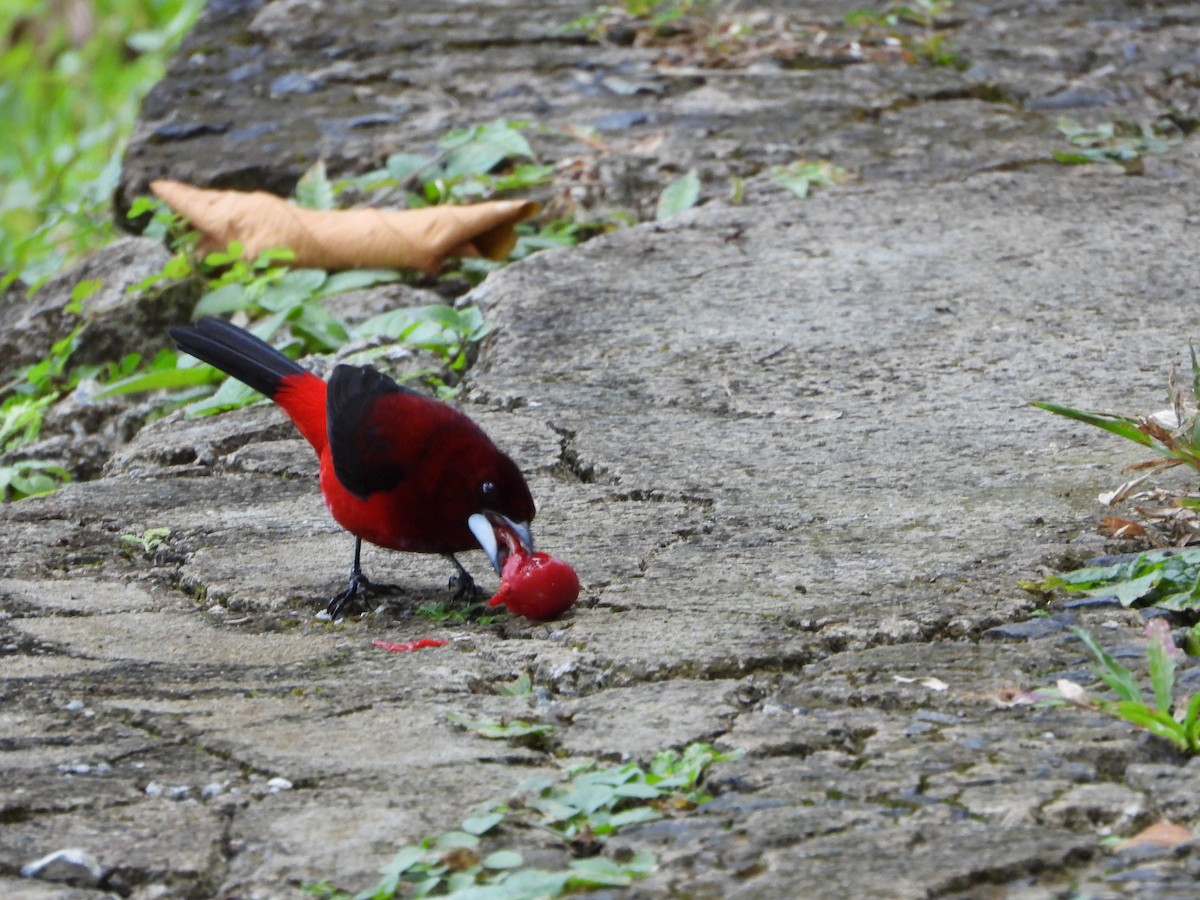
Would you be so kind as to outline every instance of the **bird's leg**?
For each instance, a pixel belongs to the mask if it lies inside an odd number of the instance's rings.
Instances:
[[[357,609],[365,612],[370,610],[368,598],[380,593],[399,591],[399,586],[393,584],[373,583],[361,571],[361,538],[356,537],[353,561],[351,567],[349,585],[330,600],[326,610],[331,620],[337,620],[348,609]]]
[[[453,554],[444,554],[457,570],[457,574],[450,576],[448,588],[453,592],[452,600],[457,602],[465,598],[474,603],[481,593],[473,578]]]

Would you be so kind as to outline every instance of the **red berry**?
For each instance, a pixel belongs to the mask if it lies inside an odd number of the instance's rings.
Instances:
[[[529,556],[519,549],[508,557],[503,568],[500,587],[489,602],[490,606],[505,605],[509,612],[540,621],[553,619],[571,607],[579,595],[581,587],[576,572],[565,562],[541,551]]]

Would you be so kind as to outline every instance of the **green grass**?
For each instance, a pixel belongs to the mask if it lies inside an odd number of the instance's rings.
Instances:
[[[1032,585],[1039,593],[1059,589],[1088,596],[1115,596],[1124,607],[1153,607],[1178,612],[1200,612],[1200,547],[1177,550],[1154,550],[1143,553],[1130,560],[1109,565],[1085,567],[1049,577]]]
[[[1132,672],[1118,662],[1087,632],[1077,627],[1071,629],[1096,660],[1092,670],[1115,697],[1108,697],[1090,692],[1083,686],[1066,679],[1060,679],[1054,688],[1040,689],[1034,698],[1039,705],[1056,706],[1072,705],[1099,712],[1124,721],[1168,741],[1182,752],[1192,754],[1200,752],[1200,693],[1175,699],[1176,665],[1185,658],[1185,653],[1175,645],[1167,621],[1157,618],[1146,626],[1146,659],[1152,694],[1149,700],[1144,697]],[[1196,634],[1193,628],[1189,640]]]
[[[684,814],[711,798],[702,788],[703,775],[711,765],[740,757],[739,751],[723,753],[706,744],[692,744],[682,752],[662,751],[646,767],[634,762],[608,767],[583,759],[561,760],[559,776],[528,779],[506,803],[482,806],[456,828],[403,847],[381,872],[382,878],[374,888],[357,895],[353,900],[387,900],[398,897],[459,897],[472,900],[544,900],[592,889],[626,887],[655,870],[658,861],[650,851],[627,856],[602,855],[608,838],[629,826]],[[556,870],[528,867],[519,851],[505,845],[508,840],[530,831],[556,842],[569,860],[566,868]],[[308,893],[330,900],[350,900],[351,896],[327,881],[305,886]]]
[[[1190,377],[1183,378],[1176,365],[1172,363],[1168,381],[1171,409],[1152,414],[1125,415],[1105,412],[1086,411],[1049,402],[1034,402],[1031,406],[1096,427],[1151,449],[1159,454],[1159,458],[1136,464],[1126,468],[1157,471],[1185,464],[1200,473],[1200,359],[1192,347],[1191,352]]]
[[[961,69],[967,68],[967,64],[950,45],[948,34],[938,28],[938,20],[947,16],[951,11],[954,0],[890,0],[878,9],[859,9],[846,14],[844,18],[849,27],[859,30],[860,40],[891,44],[901,49],[903,58],[911,62]]]
[[[1122,121],[1105,122],[1090,128],[1067,116],[1058,118],[1057,128],[1075,148],[1069,151],[1055,150],[1053,155],[1057,162],[1069,165],[1080,165],[1106,163],[1122,165],[1130,172],[1140,172],[1140,161],[1144,156],[1162,154],[1181,141],[1183,136],[1178,127],[1171,120],[1163,119],[1148,126]]]
[[[0,285],[18,278],[33,285],[56,273],[69,261],[113,238],[110,199],[118,177],[121,154],[134,125],[141,98],[162,75],[170,54],[197,17],[204,0],[98,0],[77,4],[59,0],[9,0],[0,7],[0,32],[6,37],[0,57],[0,121],[4,122],[5,138],[0,144]]]

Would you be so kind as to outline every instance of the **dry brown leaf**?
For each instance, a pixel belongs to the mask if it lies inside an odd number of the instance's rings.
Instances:
[[[1188,828],[1171,822],[1167,820],[1161,820],[1128,839],[1113,847],[1114,853],[1140,846],[1155,846],[1167,848],[1172,848],[1193,839],[1194,835]]]
[[[1102,519],[1098,529],[1101,534],[1114,537],[1136,537],[1145,536],[1146,532],[1143,526],[1130,520],[1110,516]]]
[[[461,206],[441,206],[399,211],[369,208],[348,210],[312,210],[302,208],[270,193],[203,189],[175,181],[162,180],[151,182],[151,191],[201,232],[200,253],[224,249],[231,241],[240,241],[245,259],[252,260],[265,250],[284,247],[295,252],[294,266],[336,270],[356,268],[415,269],[435,275],[447,257],[482,256],[496,260],[506,257],[517,241],[513,226],[537,213],[539,206],[532,200],[501,200]]]
[[[664,144],[667,136],[666,132],[655,132],[644,137],[636,141],[630,145],[628,151],[631,155],[640,156],[655,156]]]
[[[1176,458],[1166,458],[1141,461],[1124,466],[1122,471],[1137,471],[1149,469],[1153,471],[1149,474],[1154,474],[1155,472],[1183,464],[1184,460]]]
[[[1126,499],[1134,490],[1154,474],[1151,472],[1133,479],[1122,484],[1112,491],[1100,494],[1097,499],[1103,504],[1107,506],[1111,506]]]

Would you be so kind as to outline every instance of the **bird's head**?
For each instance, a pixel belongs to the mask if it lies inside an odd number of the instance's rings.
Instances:
[[[529,555],[534,552],[530,523],[535,515],[535,506],[526,481],[515,463],[504,454],[497,454],[478,484],[478,510],[468,517],[468,527],[499,575],[511,551],[519,544]]]

